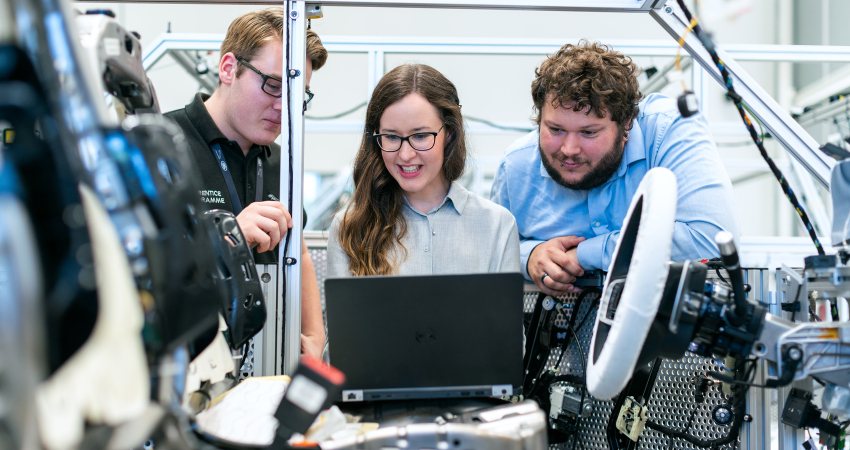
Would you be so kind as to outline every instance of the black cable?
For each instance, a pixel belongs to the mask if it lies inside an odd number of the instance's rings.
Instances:
[[[575,342],[580,354],[580,359],[582,367],[582,373],[585,374],[586,372],[586,363],[587,359],[584,352],[578,337],[575,331],[575,329],[571,329],[572,334],[574,338],[574,342]]]
[[[819,255],[825,255],[823,247],[805,210],[799,202],[796,195],[781,172],[767,152],[762,139],[756,131],[745,109],[742,98],[735,90],[732,79],[724,63],[719,57],[711,37],[704,31],[691,14],[683,0],[677,0],[677,3],[682,10],[688,22],[696,22],[693,30],[698,39],[708,53],[718,69],[725,84],[728,98],[732,100],[737,109],[761,155],[778,181],[784,193],[799,216],[815,246]]]
[[[243,369],[247,357],[251,340],[248,340],[243,346],[242,357],[241,357],[239,366],[237,370],[239,371],[240,376],[241,378],[242,371],[242,367]]]
[[[696,407],[692,408],[688,418],[685,424],[685,426],[682,432],[687,433],[693,425],[693,421],[695,417],[696,413],[699,408],[699,404]],[[673,435],[668,435],[667,449],[672,449],[673,439]]]
[[[589,288],[585,289],[582,293],[584,297],[586,297],[594,293],[599,294],[599,297],[594,299],[594,303],[598,303],[601,296],[601,292],[600,289],[593,287],[595,288]],[[591,305],[585,312],[584,316],[582,318],[576,328],[581,329],[584,324],[587,320],[591,314],[595,305]]]
[[[570,330],[574,328],[575,321],[579,310],[586,296],[583,291],[574,302],[569,321],[566,328]],[[570,342],[568,338],[562,345],[562,350],[557,361],[553,367],[554,373],[560,373],[560,365],[569,348]],[[576,336],[574,332],[572,336]]]
[[[594,304],[590,305],[581,319],[576,326],[571,326],[576,322],[573,320],[577,315],[581,305],[587,297],[594,293],[600,294],[599,289],[593,288],[587,288],[579,295],[574,304],[576,304],[571,315],[571,323],[567,325],[569,329],[573,330],[573,335],[578,346],[580,347],[580,343],[575,330],[581,330],[584,324],[587,320],[593,310]],[[561,353],[559,358],[553,368],[556,372],[560,372],[560,365],[569,347],[570,342],[566,342]],[[594,300],[598,301],[599,297]],[[582,358],[583,356],[583,349],[582,351]]]
[[[731,284],[721,273],[719,268],[715,268],[715,273],[719,280],[721,280],[726,286],[731,288]]]
[[[821,320],[814,309],[810,306],[808,310],[810,318],[811,321],[816,322],[820,322]]]
[[[745,413],[745,408],[747,387],[735,384],[732,384],[732,405],[734,409],[734,419],[728,434],[721,438],[709,440],[700,439],[680,430],[675,430],[649,420],[646,423],[646,427],[663,434],[681,439],[695,446],[703,448],[717,448],[721,446],[729,444],[737,440]],[[733,372],[736,374],[742,374],[746,377],[750,376],[750,368],[745,369],[745,364],[750,360],[737,360]]]
[[[286,31],[285,36],[285,49],[284,53],[285,61],[285,72],[287,76],[287,108],[292,104],[293,78],[294,78],[291,57],[291,44],[293,37],[291,13],[291,6],[292,2],[286,1],[285,15],[284,19]],[[287,207],[291,214],[295,214],[292,208],[293,206],[294,171],[293,166],[293,138],[292,140],[294,126],[290,107],[290,109],[287,113],[287,141],[288,179]],[[282,259],[286,265],[288,251],[291,239],[291,230],[286,234],[282,248],[278,245],[278,251],[284,253],[279,256],[279,261]],[[282,289],[286,292],[287,281],[285,267],[279,267],[279,272],[282,279]],[[280,373],[286,373],[285,366],[285,358],[281,358]],[[280,326],[276,328],[276,333],[281,332]]]

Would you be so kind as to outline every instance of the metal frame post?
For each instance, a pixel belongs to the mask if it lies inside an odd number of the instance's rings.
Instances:
[[[282,358],[282,373],[291,375],[297,366],[300,355],[301,315],[301,272],[303,211],[303,140],[304,132],[303,109],[305,82],[306,50],[306,3],[301,0],[287,0],[284,4],[288,15],[285,19],[290,23],[284,28],[290,32],[285,37],[283,61],[288,61],[288,67],[284,67],[284,75],[287,79],[289,100],[287,108],[283,108],[282,124],[290,124],[281,127],[281,146],[291,157],[291,168],[281,160],[280,188],[281,200],[291,198],[292,228],[289,232],[289,245],[285,254],[279,251],[278,264],[285,276],[278,278],[278,292],[284,292],[284,298],[277,297],[278,330],[283,329],[278,335],[284,339],[276,341],[276,347],[284,351],[277,353],[277,357]],[[285,258],[290,258],[297,263],[289,265],[284,264]],[[278,316],[285,310],[283,317]]]

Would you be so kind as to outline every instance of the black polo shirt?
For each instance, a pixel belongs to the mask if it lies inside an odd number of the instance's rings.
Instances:
[[[226,181],[213,150],[212,145],[217,143],[220,147],[232,178],[237,195],[243,208],[256,200],[257,189],[262,189],[260,200],[279,200],[280,160],[280,148],[276,143],[269,146],[252,145],[246,156],[236,142],[228,140],[218,128],[209,114],[203,102],[210,97],[206,94],[198,93],[190,104],[182,109],[170,112],[164,115],[175,121],[183,130],[191,153],[197,165],[197,171],[200,175],[200,196],[203,203],[210,209],[223,209],[236,213]],[[276,247],[273,251],[262,253],[254,253],[255,263],[260,264],[277,264]],[[257,175],[258,161],[262,161],[262,186],[257,187]]]

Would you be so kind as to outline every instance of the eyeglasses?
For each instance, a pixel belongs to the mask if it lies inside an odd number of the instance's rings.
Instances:
[[[245,67],[259,75],[263,79],[262,89],[265,93],[273,97],[278,98],[282,97],[282,79],[264,73],[253,66],[244,59],[240,57],[236,57],[237,61]]]
[[[305,88],[305,99],[303,103],[303,111],[306,112],[307,110],[308,104],[311,102],[315,95],[309,88]]]
[[[437,135],[442,131],[445,125],[442,125],[438,131],[434,132],[422,132],[414,133],[408,136],[403,137],[393,134],[374,134],[373,137],[376,141],[377,145],[385,152],[398,152],[405,140],[414,150],[422,152],[427,151],[433,148],[435,144]]]

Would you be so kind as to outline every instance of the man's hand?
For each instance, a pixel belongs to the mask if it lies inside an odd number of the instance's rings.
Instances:
[[[292,226],[292,218],[281,202],[277,201],[252,202],[237,215],[236,219],[249,247],[255,247],[258,252],[265,252],[274,249]]]
[[[583,275],[584,271],[578,262],[576,248],[579,243],[583,241],[584,237],[572,236],[563,236],[554,238],[540,244],[534,248],[529,256],[527,267],[530,277],[541,291],[549,295],[558,296],[578,290],[572,284],[578,277]]]
[[[324,347],[324,337],[309,336],[302,333],[301,336],[301,354],[311,356],[321,360],[323,355]]]

